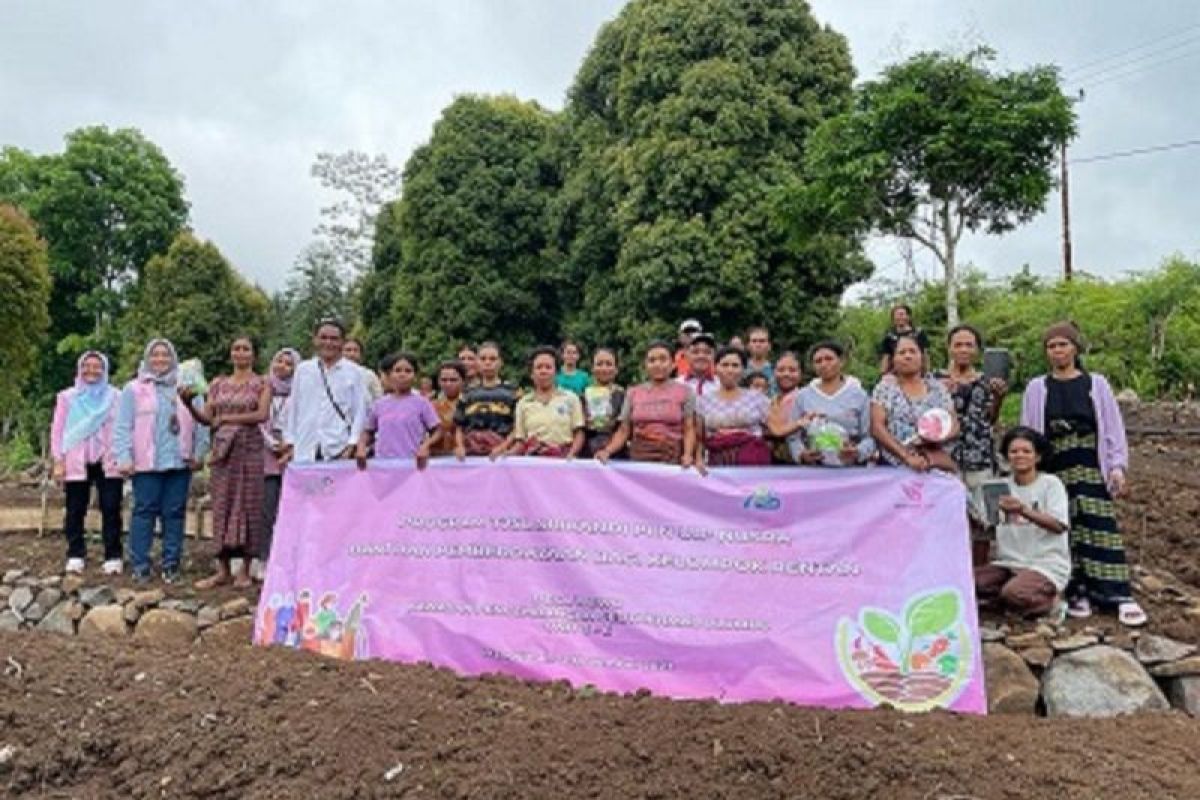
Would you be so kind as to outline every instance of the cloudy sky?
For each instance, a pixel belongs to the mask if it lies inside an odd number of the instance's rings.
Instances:
[[[60,150],[63,134],[81,125],[135,126],[156,142],[185,177],[197,233],[215,241],[243,272],[268,288],[280,288],[297,253],[308,242],[324,197],[308,173],[316,152],[354,149],[385,154],[398,165],[428,136],[440,110],[459,92],[512,93],[559,109],[577,67],[602,23],[618,14],[620,0],[284,0],[180,2],[91,2],[0,0],[0,142],[42,153]],[[1081,135],[1072,150],[1078,159],[1200,139],[1200,3],[1188,0],[1119,3],[1094,0],[813,0],[815,15],[847,36],[861,77],[870,77],[884,65],[920,49],[966,47],[983,40],[998,49],[1003,67],[1053,62],[1067,70],[1068,86],[1086,91],[1080,107]],[[1077,268],[1108,277],[1154,265],[1173,251],[1200,259],[1200,147],[1192,146],[1147,155],[1077,163],[1072,170],[1072,214]],[[1058,196],[1040,219],[1008,237],[970,239],[963,257],[996,276],[1027,264],[1046,276],[1060,269]],[[870,250],[883,278],[903,278],[905,266],[894,243],[876,242]],[[933,274],[932,262],[918,255],[918,271]]]

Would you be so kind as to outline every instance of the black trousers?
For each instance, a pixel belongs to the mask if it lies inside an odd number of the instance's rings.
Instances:
[[[275,524],[277,519],[281,493],[282,475],[269,475],[264,478],[263,514],[264,522],[260,545],[260,552],[256,555],[264,562],[269,559]]]
[[[122,558],[121,534],[122,530],[121,508],[123,479],[105,477],[101,463],[87,465],[87,479],[65,482],[66,506],[64,528],[68,544],[67,558],[85,558],[86,548],[84,533],[84,523],[91,496],[92,485],[96,485],[102,518],[102,526],[105,560],[118,560]]]

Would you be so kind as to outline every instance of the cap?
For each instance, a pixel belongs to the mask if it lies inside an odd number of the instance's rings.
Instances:
[[[687,319],[682,322],[679,328],[679,333],[697,333],[702,330],[702,326],[698,320],[694,319]]]
[[[699,343],[705,343],[714,349],[717,347],[717,342],[713,334],[705,332],[697,332],[692,338],[690,343],[693,345]]]

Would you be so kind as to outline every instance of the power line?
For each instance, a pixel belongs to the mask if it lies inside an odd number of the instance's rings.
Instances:
[[[1086,83],[1104,78],[1110,74],[1124,71],[1131,67],[1136,67],[1143,62],[1150,61],[1154,63],[1166,55],[1181,49],[1193,47],[1200,42],[1200,33],[1169,46],[1106,66],[1096,69],[1086,71],[1082,74],[1077,74],[1071,78],[1069,82],[1076,83]]]
[[[1106,84],[1129,77],[1140,75],[1167,64],[1186,59],[1193,58],[1200,55],[1200,49],[1184,53],[1173,57],[1141,66],[1129,71],[1112,74],[1102,77],[1094,83],[1081,87],[1085,90],[1097,88]]]
[[[1196,146],[1200,146],[1200,139],[1195,139],[1167,144],[1114,152],[1070,160],[1073,165],[1112,160],[1160,152],[1164,152]]]
[[[1140,50],[1163,41],[1176,38],[1193,30],[1200,29],[1200,23],[1173,31],[1136,45],[1113,52],[1076,66],[1064,70],[1064,75],[1090,71],[1089,68]]]

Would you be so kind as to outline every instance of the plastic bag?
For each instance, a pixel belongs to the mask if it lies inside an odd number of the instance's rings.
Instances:
[[[819,419],[811,424],[808,428],[808,446],[821,454],[823,463],[828,466],[842,466],[840,452],[850,439],[848,433],[842,425],[825,419]]]
[[[205,395],[208,391],[208,384],[204,375],[202,363],[197,357],[180,362],[178,370],[178,386],[188,389],[197,395]]]

